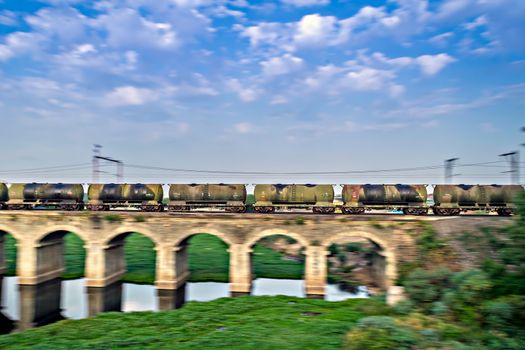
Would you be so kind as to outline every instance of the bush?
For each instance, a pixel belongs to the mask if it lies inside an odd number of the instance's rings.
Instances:
[[[446,288],[448,288],[450,284],[451,273],[448,269],[442,268],[438,268],[431,271],[428,271],[420,269],[416,269],[407,276],[403,284],[410,299],[418,306],[423,308],[424,310],[429,311],[434,302],[439,301]]]
[[[337,244],[333,243],[335,244],[331,244],[328,248],[329,251],[331,256],[336,256],[338,253],[338,248]]]
[[[104,216],[104,220],[108,221],[109,222],[121,222],[123,220],[121,216],[117,214],[109,214]]]
[[[433,228],[427,223],[421,223],[423,229],[416,241],[418,246],[423,253],[427,253],[431,251],[439,249],[445,246],[445,242],[437,238],[437,234]]]
[[[134,217],[135,222],[145,222],[146,220],[146,218],[144,216],[140,215]]]
[[[415,348],[419,343],[417,334],[413,330],[398,325],[393,318],[385,316],[370,316],[359,320],[355,328],[347,334],[345,349],[353,350],[408,349]]]
[[[347,244],[346,243],[345,249],[346,247],[346,251],[351,252],[358,252],[362,251],[363,248],[361,243],[355,242],[351,242]]]
[[[342,264],[346,263],[347,259],[347,257],[345,253],[342,252],[337,254],[337,257],[341,264]]]
[[[296,217],[295,219],[295,223],[298,225],[303,225],[305,223],[305,219],[302,217]]]
[[[485,302],[481,307],[481,311],[487,326],[492,329],[504,332],[510,335],[518,335],[525,338],[525,329],[523,329],[523,325],[525,325],[525,296],[521,295],[514,295],[512,296],[507,296]]]

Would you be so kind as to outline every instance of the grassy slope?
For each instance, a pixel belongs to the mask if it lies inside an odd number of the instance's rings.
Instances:
[[[211,281],[228,282],[229,256],[226,245],[219,239],[210,235],[203,234],[194,236],[190,240],[188,250],[190,277],[190,281]],[[125,251],[128,272],[124,277],[124,281],[138,283],[153,283],[155,274],[155,254],[153,242],[141,234],[131,234],[126,238]],[[260,245],[255,245],[253,255],[253,270],[256,277],[301,279],[303,275],[304,266],[302,262],[283,260],[282,254]],[[66,271],[63,278],[78,278],[83,276],[84,271],[85,251],[82,240],[78,236],[70,234],[65,236],[65,253]],[[6,238],[6,256],[8,264],[9,274],[15,274],[16,259],[15,240],[9,234]]]
[[[278,296],[280,297],[252,297],[226,298],[204,303],[190,302],[183,309],[156,313],[146,312],[125,314],[117,313],[108,313],[92,318],[75,321],[66,321],[16,334],[0,337],[0,349],[100,349],[123,348],[155,349],[159,348],[174,349],[298,349],[340,349],[343,343],[345,332],[352,327],[356,320],[368,314],[388,313],[387,308],[375,300],[349,300],[337,303],[315,300]]]

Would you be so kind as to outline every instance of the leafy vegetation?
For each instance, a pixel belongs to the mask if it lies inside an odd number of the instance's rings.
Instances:
[[[108,214],[103,217],[103,219],[109,222],[121,222],[123,220],[121,216],[117,214]]]
[[[225,298],[209,302],[189,302],[182,309],[155,313],[151,312],[129,313],[106,313],[93,318],[74,321],[66,320],[52,325],[23,332],[0,337],[0,349],[113,349],[117,348],[150,349],[290,349],[341,349],[344,341],[344,335],[362,316],[382,314],[390,312],[381,302],[374,300],[349,300],[337,303],[318,300],[279,296],[277,297],[251,297]]]

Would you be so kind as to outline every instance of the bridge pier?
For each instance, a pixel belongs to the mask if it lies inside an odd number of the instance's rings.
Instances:
[[[324,246],[307,246],[305,249],[305,293],[308,297],[319,298],[323,298],[325,294],[325,289],[327,278],[327,257],[329,253]]]
[[[126,268],[124,252],[124,237],[115,239],[105,245],[99,242],[92,243],[85,246],[87,255],[86,258],[85,270],[86,282],[86,287],[95,287],[102,288],[110,285],[120,280],[122,276],[126,273]]]
[[[229,247],[228,251],[230,255],[229,273],[230,285],[230,292],[232,296],[237,296],[251,293],[252,287],[252,278],[251,257],[252,249],[241,244],[233,244]]]
[[[157,254],[156,265],[156,278],[155,285],[158,290],[176,290],[184,287],[189,276],[187,249],[187,244],[181,244],[180,246],[174,247],[170,244],[163,244],[155,248]]]
[[[22,244],[18,244],[17,259],[17,267],[18,283],[22,285],[36,285],[54,279],[60,278],[64,270],[63,245],[62,237],[58,236],[50,235],[50,237],[44,239],[39,242],[30,241],[22,242]]]

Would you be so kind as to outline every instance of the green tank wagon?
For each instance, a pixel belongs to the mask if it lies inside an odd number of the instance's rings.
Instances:
[[[14,183],[9,187],[8,194],[9,199],[6,204],[8,209],[31,209],[38,206],[55,207],[65,210],[81,210],[85,207],[83,202],[84,194],[84,190],[82,184],[47,183]]]
[[[106,211],[112,208],[123,207],[131,207],[138,208],[144,211],[162,211],[163,189],[161,184],[90,184],[88,190],[88,200],[87,209],[95,211]]]
[[[426,204],[427,198],[427,191],[425,185],[416,185],[398,184],[394,185],[376,184],[350,184],[343,186],[342,194],[343,204],[341,208],[342,212],[346,214],[363,214],[365,210],[380,209],[387,209],[402,210],[404,214],[423,215],[428,213],[428,208]]]
[[[168,210],[173,211],[187,211],[198,208],[221,208],[228,212],[232,212],[241,213],[246,211],[246,207],[245,203],[247,193],[245,184],[171,184],[169,190],[169,199]]]
[[[322,213],[327,214],[335,212],[334,197],[334,190],[332,185],[295,184],[261,184],[255,186],[254,192],[255,200],[254,208],[257,213],[268,213],[273,212],[278,208],[286,208],[290,209],[297,208],[311,208],[314,213]]]
[[[433,192],[434,202],[433,210],[436,215],[458,215],[463,211],[487,211],[485,212],[496,211],[499,215],[506,216],[511,215],[515,208],[515,199],[520,193],[524,191],[523,187],[519,185],[436,185]]]
[[[7,207],[8,195],[8,189],[6,184],[4,183],[0,183],[0,210],[2,209],[6,209]]]

